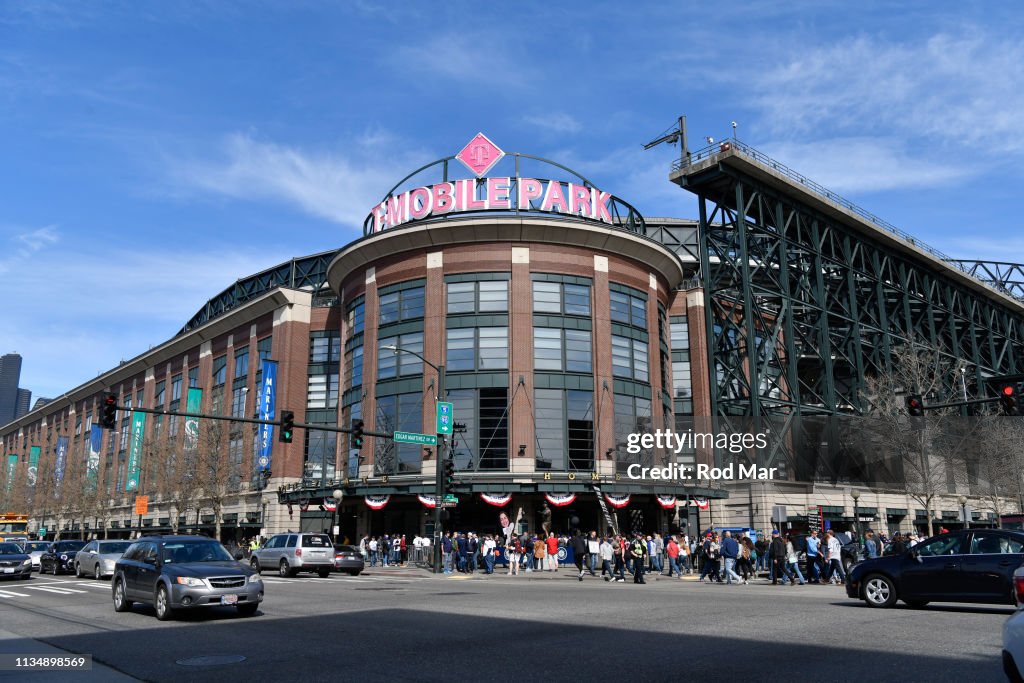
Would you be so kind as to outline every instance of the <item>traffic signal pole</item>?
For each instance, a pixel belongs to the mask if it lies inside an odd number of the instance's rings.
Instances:
[[[250,418],[185,412],[169,410],[148,409],[135,407],[129,408],[118,406],[116,409],[127,412],[139,412],[160,415],[188,417],[246,423],[271,425],[281,427],[282,420],[264,420],[256,418]],[[299,423],[297,422],[292,425],[296,428],[342,433],[352,433],[352,429],[348,427],[337,427],[328,425]],[[393,439],[395,433],[366,430],[362,434],[384,438]]]
[[[439,433],[435,457],[435,467],[436,471],[435,488],[433,564],[433,571],[436,575],[442,572],[441,562],[442,558],[442,551],[441,544],[443,537],[442,526],[442,516],[444,492],[444,479],[443,464],[445,455],[446,443],[445,435]],[[435,404],[445,400],[445,364],[437,365],[438,377],[438,389]]]

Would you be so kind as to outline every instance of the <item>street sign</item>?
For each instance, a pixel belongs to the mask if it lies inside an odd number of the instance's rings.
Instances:
[[[41,537],[46,535],[47,531],[48,530],[44,527],[40,527],[37,532],[37,535]]]
[[[453,404],[449,402],[439,402],[437,405],[437,419],[436,432],[439,434],[449,435],[453,433],[453,425],[454,421],[453,408]]]
[[[437,442],[437,437],[433,435],[395,431],[393,435],[393,441],[400,443],[409,443],[436,446]]]
[[[457,502],[446,501],[442,501],[441,507],[444,508],[450,508],[455,507],[457,506]]]
[[[135,514],[140,515],[144,515],[148,514],[148,501],[149,497],[144,495],[137,495],[135,498]]]
[[[453,494],[446,494],[443,499],[443,503],[449,503],[456,504],[459,502],[459,498]]]

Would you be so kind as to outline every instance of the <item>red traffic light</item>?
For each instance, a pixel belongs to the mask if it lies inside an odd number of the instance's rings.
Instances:
[[[1002,393],[1004,396],[1011,397],[1015,394],[1015,388],[1011,385],[1007,385],[1002,388]]]

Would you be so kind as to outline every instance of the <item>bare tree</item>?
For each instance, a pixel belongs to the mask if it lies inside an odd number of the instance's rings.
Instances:
[[[971,430],[946,419],[954,413],[951,408],[929,411],[928,417],[912,418],[907,415],[905,401],[906,395],[919,394],[928,402],[937,403],[946,399],[958,366],[957,360],[937,348],[915,339],[893,349],[890,373],[866,377],[865,394],[871,407],[869,414],[876,445],[890,455],[896,466],[896,481],[903,493],[920,504],[926,510],[929,536],[934,533],[933,523],[936,498],[951,493],[951,484],[955,484],[954,462],[966,443],[976,436]]]
[[[225,444],[229,429],[224,422],[217,420],[204,420],[201,429],[201,442],[197,463],[197,482],[202,491],[200,509],[210,509],[213,513],[215,528],[215,538],[220,539],[222,520],[222,512],[229,498],[237,494],[237,483],[234,487]]]

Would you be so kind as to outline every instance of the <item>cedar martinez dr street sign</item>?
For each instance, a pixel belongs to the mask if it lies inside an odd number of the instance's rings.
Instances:
[[[433,435],[396,431],[393,435],[393,440],[398,443],[408,443],[426,445],[436,446],[437,442],[437,437]]]

